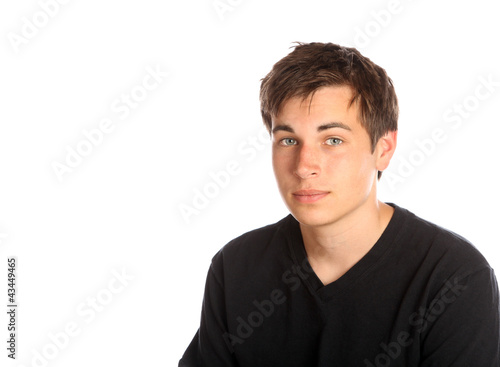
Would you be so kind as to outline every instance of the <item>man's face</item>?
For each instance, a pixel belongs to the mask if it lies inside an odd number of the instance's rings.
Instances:
[[[335,86],[318,89],[312,99],[293,98],[285,102],[280,113],[272,122],[272,145],[273,167],[280,192],[289,210],[300,223],[313,226],[318,226],[331,224],[360,212],[358,209],[376,204],[377,158],[378,149],[372,154],[370,137],[358,120],[358,109],[356,102],[348,108],[352,95],[351,87],[346,86]]]

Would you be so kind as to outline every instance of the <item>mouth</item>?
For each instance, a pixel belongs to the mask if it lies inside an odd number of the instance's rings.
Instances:
[[[298,202],[303,203],[311,203],[316,202],[320,200],[329,194],[330,193],[326,191],[314,190],[299,190],[297,191],[292,193],[292,195]]]

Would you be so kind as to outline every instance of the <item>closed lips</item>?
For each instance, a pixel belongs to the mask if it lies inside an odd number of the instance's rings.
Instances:
[[[300,190],[295,192],[294,191],[293,195],[300,196],[308,196],[323,195],[328,193],[327,191],[313,190]]]

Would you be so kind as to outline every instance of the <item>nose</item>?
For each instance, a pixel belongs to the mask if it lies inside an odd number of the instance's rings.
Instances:
[[[318,154],[315,152],[313,147],[302,145],[298,151],[296,165],[294,174],[301,179],[305,179],[315,177],[319,175],[320,171],[320,167]]]

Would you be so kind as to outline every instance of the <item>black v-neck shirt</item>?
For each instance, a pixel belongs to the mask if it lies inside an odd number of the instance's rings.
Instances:
[[[324,286],[309,264],[303,242],[299,224],[291,214],[274,224],[247,233],[231,241],[214,256],[207,277],[200,327],[178,366],[241,367],[386,366],[500,366],[500,316],[498,287],[494,273],[482,255],[465,239],[429,222],[394,204],[395,211],[385,231],[366,255],[340,278]]]

